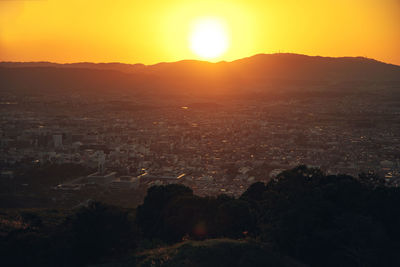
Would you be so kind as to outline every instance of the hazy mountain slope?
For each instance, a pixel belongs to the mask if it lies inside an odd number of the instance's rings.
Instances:
[[[139,71],[145,68],[146,66],[142,64],[132,64],[116,63],[118,62],[112,63],[93,63],[89,62],[69,63],[62,64],[49,62],[0,62],[0,67],[14,68],[35,67],[47,67],[70,68],[86,68],[90,69],[109,70],[113,70],[130,73],[134,72]]]
[[[143,90],[147,92],[159,93],[188,94],[223,94],[235,92],[246,92],[271,90],[271,88],[292,86],[329,85],[347,82],[380,83],[387,82],[400,84],[400,66],[391,65],[365,58],[353,58],[349,57],[339,58],[314,57],[292,54],[261,54],[231,62],[212,63],[203,61],[187,60],[169,63],[161,63],[149,66],[137,64],[133,65],[116,63],[102,63],[98,64],[90,63],[58,64],[45,62],[31,63],[16,63],[4,62],[0,63],[0,90],[26,91],[33,90],[43,92],[61,91],[92,92],[135,92]]]
[[[153,84],[153,80],[148,78],[147,75],[127,74],[122,72],[110,70],[83,69],[71,68],[66,69],[54,67],[27,67],[25,68],[0,68],[0,89],[4,91],[9,91],[17,93],[101,93],[110,92],[125,93],[130,92],[134,89],[139,92]]]

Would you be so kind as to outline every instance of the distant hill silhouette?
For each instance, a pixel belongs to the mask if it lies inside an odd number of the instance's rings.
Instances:
[[[229,62],[212,63],[203,61],[187,60],[169,63],[161,63],[153,65],[110,63],[83,63],[61,64],[46,62],[0,62],[0,90],[10,90],[23,93],[30,92],[44,93],[77,92],[143,93],[190,94],[214,94],[262,92],[290,87],[319,86],[330,86],[340,84],[359,84],[384,83],[398,86],[400,82],[400,66],[383,63],[375,60],[359,57],[343,57],[339,58],[321,57],[315,57],[293,54],[261,54]]]

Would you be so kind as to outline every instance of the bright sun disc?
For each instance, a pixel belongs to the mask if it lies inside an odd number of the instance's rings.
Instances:
[[[192,51],[199,56],[203,58],[210,59],[216,58],[220,56],[227,50],[228,46],[228,40],[227,31],[222,22],[217,19],[209,18],[199,20],[195,23],[192,29],[190,37],[190,46]]]

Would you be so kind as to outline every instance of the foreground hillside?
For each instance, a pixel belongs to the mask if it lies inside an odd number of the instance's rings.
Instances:
[[[86,266],[90,265],[113,266],[333,266],[400,266],[398,252],[400,248],[400,211],[400,189],[384,187],[382,181],[375,176],[361,175],[357,178],[344,175],[325,175],[320,170],[300,166],[284,172],[268,184],[254,183],[237,199],[224,195],[216,197],[201,197],[194,195],[191,189],[181,185],[156,186],[149,189],[143,204],[135,210],[122,209],[95,202],[89,202],[79,208],[71,210],[20,211],[4,212],[1,216],[1,238],[0,247],[2,262],[7,266]]]
[[[109,267],[118,265],[122,267],[127,266],[187,266],[210,267],[228,267],[251,266],[255,267],[260,266],[289,267],[303,267],[304,265],[289,258],[281,255],[270,246],[250,240],[237,240],[224,238],[226,239],[210,239],[203,241],[186,241],[161,248],[144,251],[118,261],[118,263],[114,263],[95,265],[93,266]]]

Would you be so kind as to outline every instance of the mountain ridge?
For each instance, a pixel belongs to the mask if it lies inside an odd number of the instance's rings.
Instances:
[[[120,65],[136,67],[149,67],[161,64],[167,64],[185,62],[201,62],[213,64],[228,63],[236,62],[253,58],[267,56],[297,56],[310,58],[327,59],[334,60],[347,59],[351,59],[365,61],[369,61],[393,66],[400,67],[400,65],[395,64],[382,61],[371,58],[360,56],[342,56],[338,57],[328,56],[318,56],[320,55],[313,56],[304,54],[290,53],[273,53],[269,54],[263,53],[259,53],[251,56],[241,58],[229,61],[221,60],[223,61],[212,62],[204,60],[188,59],[179,60],[175,61],[163,61],[152,64],[136,63],[127,63],[115,61],[111,62],[95,62],[85,61],[77,62],[63,63],[48,61],[0,61],[0,67],[27,67],[25,66],[36,67],[40,66],[47,67],[55,66],[66,67],[77,67],[86,65],[95,66],[103,66],[107,65],[111,66]]]
[[[115,93],[146,92],[173,94],[195,94],[193,95],[242,93],[253,92],[265,92],[275,89],[311,86],[330,86],[336,84],[352,82],[367,83],[394,83],[396,87],[400,84],[400,66],[385,63],[361,57],[342,57],[338,58],[300,55],[296,54],[259,54],[254,56],[229,62],[223,61],[215,63],[193,60],[185,60],[174,62],[164,62],[151,65],[115,63],[72,63],[62,64],[47,62],[32,62],[28,63],[8,62],[0,62],[0,90],[13,90],[25,92],[34,90],[45,93],[68,90],[70,92],[111,92]]]

